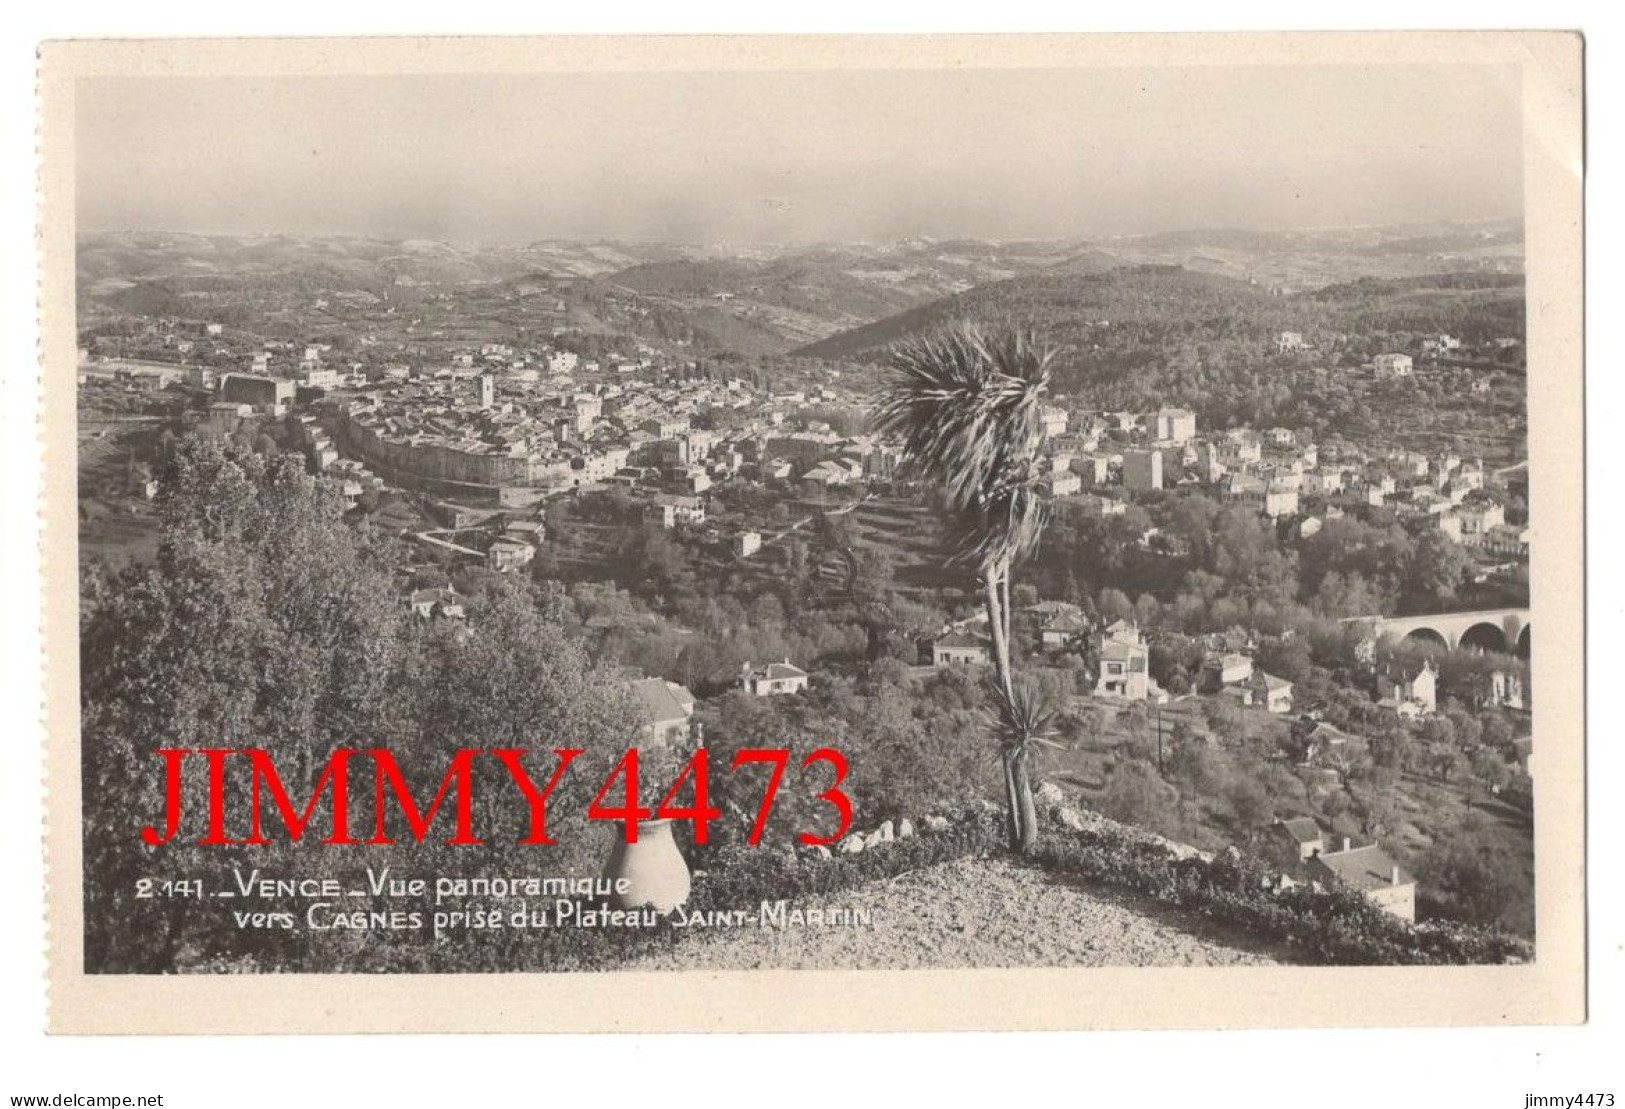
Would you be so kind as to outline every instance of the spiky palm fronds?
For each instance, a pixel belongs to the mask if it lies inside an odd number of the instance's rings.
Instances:
[[[1009,693],[999,682],[990,682],[991,706],[987,709],[1001,752],[1007,755],[1027,755],[1035,744],[1054,746],[1055,724],[1058,712],[1051,700],[1035,682],[1023,681],[1015,684]]]
[[[1018,562],[1036,548],[1047,520],[1047,506],[1039,492],[1036,474],[1031,484],[1012,488],[978,505],[960,510],[948,522],[949,561],[976,567],[980,574]]]
[[[1043,527],[1043,505],[1037,494],[1039,452],[1043,439],[1041,405],[1055,351],[1026,329],[1006,328],[989,334],[973,324],[959,324],[940,334],[904,341],[892,351],[893,381],[874,418],[877,429],[901,437],[905,455],[929,477],[941,483],[956,519],[955,556],[982,569],[1014,561],[1032,550]]]

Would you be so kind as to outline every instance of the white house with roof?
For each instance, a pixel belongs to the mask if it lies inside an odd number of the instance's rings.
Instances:
[[[1089,620],[1078,611],[1058,611],[1041,619],[1039,627],[1040,641],[1045,650],[1065,649],[1086,639],[1090,628]]]
[[[1410,355],[1398,352],[1387,352],[1376,355],[1373,360],[1373,367],[1378,378],[1391,378],[1410,377],[1414,373],[1413,360]]]
[[[664,746],[676,745],[687,742],[691,736],[690,719],[694,713],[695,699],[692,693],[683,685],[658,678],[643,678],[630,683],[630,691],[643,719],[641,739],[652,744]]]
[[[1293,682],[1259,670],[1245,683],[1240,687],[1243,703],[1249,705],[1263,708],[1273,714],[1285,714],[1291,712],[1293,705]]]
[[[992,659],[990,641],[985,637],[962,630],[951,630],[930,642],[931,665],[938,667],[961,665],[987,665]]]
[[[409,606],[414,614],[422,619],[442,618],[451,619],[462,619],[465,615],[464,598],[453,589],[447,588],[429,588],[413,591],[408,600]]]
[[[536,547],[524,540],[499,537],[493,541],[487,551],[487,568],[498,573],[505,573],[525,567],[535,558]]]
[[[761,697],[796,693],[806,689],[809,676],[807,672],[792,664],[786,658],[780,663],[771,663],[761,667],[753,667],[748,661],[742,668],[741,681],[742,687],[754,696]]]
[[[1355,848],[1345,836],[1340,850],[1322,852],[1307,861],[1310,876],[1323,881],[1334,879],[1361,892],[1376,905],[1406,921],[1415,921],[1416,880],[1377,843]]]
[[[1136,625],[1118,621],[1096,635],[1093,643],[1098,669],[1095,694],[1141,701],[1151,695],[1149,668],[1149,650]]]
[[[1394,663],[1380,671],[1378,677],[1379,705],[1393,710],[1401,716],[1414,717],[1436,711],[1436,685],[1437,673],[1430,659],[1424,659],[1420,666]]]
[[[1253,676],[1254,666],[1252,657],[1239,652],[1215,652],[1209,654],[1203,661],[1198,687],[1204,692],[1212,693],[1246,682]]]
[[[645,518],[667,530],[679,524],[696,525],[705,523],[705,503],[700,497],[673,494],[662,494],[651,497],[644,507]]]
[[[1292,852],[1300,862],[1309,860],[1321,854],[1325,847],[1325,835],[1317,822],[1311,817],[1293,817],[1277,820],[1271,829],[1276,838],[1290,845]]]

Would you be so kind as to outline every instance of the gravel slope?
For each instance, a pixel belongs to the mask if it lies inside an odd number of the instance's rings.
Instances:
[[[860,907],[871,911],[871,924],[834,923],[763,927],[753,922],[735,928],[698,928],[679,945],[629,964],[626,969],[878,968],[1066,966],[1206,966],[1261,965],[1284,961],[1281,951],[1239,935],[1220,933],[1210,922],[1116,891],[1077,885],[1009,860],[966,859],[917,871],[797,907],[840,911]]]

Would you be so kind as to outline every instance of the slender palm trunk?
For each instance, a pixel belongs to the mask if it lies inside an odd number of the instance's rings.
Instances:
[[[1012,851],[1019,851],[1023,836],[1023,830],[1019,824],[1020,804],[1013,759],[1008,752],[1001,752],[1000,760],[1004,781],[1006,800],[1006,828],[1008,841]]]
[[[1011,567],[1007,564],[1002,567],[1000,579],[1000,587],[1004,637],[1006,645],[1006,665],[1009,671],[1007,687],[1013,684],[1013,651],[1012,610],[1010,590]]]
[[[984,578],[984,598],[989,620],[989,629],[994,651],[994,658],[998,682],[1008,696],[1013,696],[1013,676],[1007,634],[1008,624],[1006,619],[999,570],[991,569]]]
[[[1024,855],[1036,850],[1039,831],[1030,774],[1030,747],[1024,745],[1015,751],[1012,761],[1013,788],[1016,804],[1014,809],[1018,834],[1018,850]],[[1006,689],[1013,689],[1013,609],[1011,601],[1011,566],[1006,562],[1001,573],[1002,611],[1006,652],[1005,663],[1007,672]]]
[[[1036,847],[1038,834],[1036,811],[1025,750],[1019,748],[1003,752],[1001,760],[1005,778],[1008,821],[1011,849],[1021,853],[1028,853]],[[1007,696],[1013,699],[1014,676],[1011,652],[1011,623],[1009,568],[1007,564],[991,570],[984,578],[984,599],[988,615],[998,682]]]
[[[1022,855],[1031,854],[1038,846],[1039,829],[1035,800],[1031,783],[1029,759],[1026,751],[1017,753],[1012,762],[1014,788],[1017,804],[1019,834],[1017,848]]]
[[[990,570],[983,578],[984,600],[998,681],[1007,692],[1012,688],[1002,615],[1001,596],[995,572]],[[1019,823],[1020,804],[1014,766],[1009,752],[1001,752],[1001,768],[1003,773],[1006,797],[1006,824],[1011,850],[1019,850],[1022,838],[1022,830]]]

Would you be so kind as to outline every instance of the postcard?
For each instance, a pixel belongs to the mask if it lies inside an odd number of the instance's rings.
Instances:
[[[1581,40],[1570,33],[77,41],[40,49],[40,278],[50,1028],[65,1033],[984,1029],[1576,1023],[1585,1017]]]

